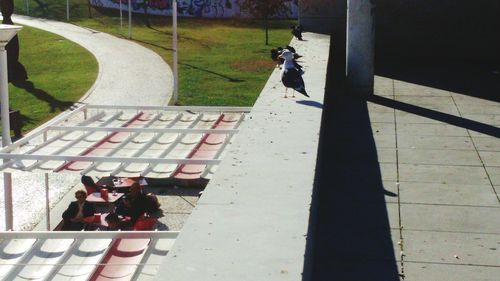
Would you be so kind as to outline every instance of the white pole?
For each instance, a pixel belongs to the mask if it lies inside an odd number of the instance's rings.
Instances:
[[[4,181],[4,198],[5,204],[4,202],[5,208],[5,222],[6,230],[13,230],[13,210],[12,189],[12,177],[11,173],[3,173]],[[9,160],[5,159],[4,158],[4,163]]]
[[[2,125],[2,146],[6,146],[11,144],[10,131],[9,106],[8,80],[7,67],[7,52],[4,47],[0,47],[0,84],[1,90],[0,105]]]
[[[132,29],[131,24],[131,0],[128,0],[128,26],[129,24],[128,31],[128,37],[130,40],[132,35],[131,32],[131,27]]]
[[[44,174],[45,178],[45,186],[46,212],[46,225],[47,231],[49,231],[51,230],[50,221],[50,201],[49,192],[49,180],[48,173],[46,173]]]
[[[67,17],[67,21],[69,21],[70,16],[69,15],[69,0],[66,0],[66,4],[67,8],[66,6]]]
[[[177,104],[178,100],[178,62],[177,41],[177,0],[172,1],[172,7],[173,29],[173,35],[172,33],[173,41],[173,67],[174,83],[173,96],[174,100],[174,104]]]
[[[29,1],[31,0],[26,0],[26,7],[28,17],[30,13],[29,10]]]
[[[120,14],[120,32],[123,28],[123,23],[122,8],[122,0],[119,0]]]
[[[10,131],[9,103],[8,86],[7,61],[7,53],[4,47],[0,47],[0,91],[1,89],[0,98],[0,104],[2,131],[2,146],[6,146],[11,144]],[[12,191],[12,180],[11,173],[3,173],[4,181],[4,190],[5,212],[5,222],[6,230],[13,230],[13,214]],[[8,161],[7,159],[3,159],[4,163]]]

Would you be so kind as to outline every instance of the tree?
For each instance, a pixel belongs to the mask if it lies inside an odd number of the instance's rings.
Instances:
[[[238,0],[237,2],[240,7],[242,11],[246,12],[255,18],[264,20],[265,30],[265,44],[268,45],[268,39],[269,19],[275,15],[282,13],[286,13],[289,11],[289,7],[286,5],[284,0]]]
[[[19,62],[19,42],[18,37],[16,34],[7,45],[6,48],[8,59],[8,78],[9,82],[18,81],[23,81],[27,80],[27,74],[25,68]],[[0,6],[3,18],[2,24],[6,24],[13,25],[11,17],[14,9],[14,4],[13,0],[2,0]]]

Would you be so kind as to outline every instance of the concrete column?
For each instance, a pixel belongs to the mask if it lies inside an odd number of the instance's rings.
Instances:
[[[350,93],[364,96],[373,94],[374,78],[374,51],[375,29],[374,16],[375,18],[375,5],[374,0],[347,0],[347,28],[346,57],[347,65],[346,69],[347,77],[347,85]]]

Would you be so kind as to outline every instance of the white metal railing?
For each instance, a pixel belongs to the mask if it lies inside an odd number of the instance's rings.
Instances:
[[[94,132],[88,132],[73,140],[66,144],[62,147],[59,148],[51,154],[57,155],[57,154],[61,153],[71,147],[75,144],[84,139],[93,133]],[[103,123],[98,126],[103,127],[119,118],[123,113],[124,112],[119,112],[113,115],[107,120]],[[32,170],[35,169],[43,164],[43,162],[38,162],[24,169],[28,170]],[[45,159],[44,161],[49,161]]]
[[[135,132],[131,134],[117,146],[113,148],[110,152],[106,153],[105,157],[106,156],[112,156],[114,155],[133,140],[133,139],[141,134],[140,130],[139,132]],[[145,124],[143,128],[147,128],[153,124],[159,119],[161,115],[159,114],[155,114],[153,118],[152,118]],[[94,163],[87,168],[82,171],[82,175],[87,173],[99,165],[101,163]]]
[[[71,268],[69,277],[76,276],[89,278],[97,272],[98,266],[134,266],[135,270],[129,276],[138,276],[145,266],[158,266],[162,263],[157,259],[150,260],[151,256],[165,257],[180,232],[176,231],[8,231],[0,233],[0,245],[8,245],[11,240],[31,240],[32,242],[25,245],[16,257],[0,249],[0,264],[4,271],[0,273],[1,280],[14,280],[21,276],[28,278],[35,277],[39,280],[51,280],[58,274],[68,274],[68,272],[61,273],[60,270],[64,268]],[[139,260],[129,260],[118,264],[105,262],[105,257],[110,254],[110,250],[119,239],[149,239],[144,248]],[[92,240],[92,244],[96,245],[95,239],[102,239],[97,245],[82,252],[79,247],[87,240]],[[157,248],[157,243],[161,241],[172,240],[160,253]],[[54,244],[65,243],[60,245],[55,249],[50,248],[42,249],[47,242]],[[89,267],[83,274],[78,270],[83,266]],[[43,267],[41,271],[37,270]]]
[[[45,124],[44,126],[36,128],[21,139],[10,145],[0,149],[0,152],[6,152],[11,151],[25,144],[46,132],[46,126],[53,126],[70,118],[77,113],[78,113],[85,109],[85,107],[80,107],[76,109],[67,113],[64,113],[53,119]],[[81,123],[84,124],[88,124],[88,120]]]
[[[73,126],[52,126],[48,128],[49,130],[66,131],[79,131],[102,132],[121,132],[144,133],[205,133],[216,134],[214,133],[223,134],[234,134],[239,131],[236,129],[198,129],[194,128],[190,129],[172,128],[143,128],[115,127],[95,127]]]
[[[178,231],[2,231],[0,234],[1,240],[5,239],[9,240],[14,239],[103,239],[107,238],[112,239],[121,239],[125,238],[129,239],[152,238],[169,238],[176,239],[179,233]]]
[[[229,145],[234,135],[228,135],[224,141],[224,142],[217,152],[214,156],[214,158],[219,159],[221,156],[227,145]],[[236,123],[233,128],[237,130],[245,118],[245,114],[241,114],[239,119],[236,122]],[[207,175],[210,171],[213,165],[207,165],[206,169],[205,170],[202,174],[201,177],[206,177]]]
[[[169,111],[183,111],[204,112],[250,112],[252,108],[250,107],[224,107],[202,106],[165,106],[139,106],[113,105],[87,105],[87,109],[109,109],[124,110],[128,109],[137,110],[144,110],[144,111],[148,110]]]
[[[141,155],[155,143],[160,138],[161,138],[162,134],[158,134],[152,138],[146,143],[135,153],[131,156],[133,157],[137,157]],[[166,129],[170,128],[175,125],[178,121],[182,119],[183,115],[184,114],[180,113],[173,119],[167,124]],[[117,167],[109,174],[114,175],[115,175],[122,171],[125,166],[126,165],[122,163]]]
[[[63,155],[30,155],[20,154],[0,153],[0,159],[27,160],[52,161],[75,161],[98,162],[110,162],[115,163],[119,162],[128,163],[144,163],[161,164],[159,163],[168,164],[219,164],[221,159],[204,159],[172,158],[168,158],[134,157],[121,157],[99,156],[85,156]]]
[[[169,147],[166,148],[158,157],[162,158],[169,154],[180,142],[187,134],[187,132],[178,135],[175,140],[171,143]],[[155,168],[156,164],[160,164],[158,163],[151,163],[141,172],[141,176],[145,176],[146,175]],[[200,121],[203,118],[203,114],[200,114],[196,119],[192,121],[192,122],[187,128],[188,130],[193,129]],[[175,163],[178,164],[186,164],[184,163]]]

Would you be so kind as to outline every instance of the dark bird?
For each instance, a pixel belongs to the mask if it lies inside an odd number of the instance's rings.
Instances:
[[[276,62],[277,66],[281,69],[281,65],[284,63],[284,59],[279,57],[282,53],[284,50],[288,50],[292,52],[294,57],[294,59],[293,61],[296,67],[300,69],[302,69],[302,66],[298,64],[296,60],[302,57],[301,55],[297,54],[294,48],[288,45],[285,48],[279,47],[271,49],[271,59]]]
[[[305,85],[302,76],[303,70],[297,67],[296,68],[296,64],[293,53],[286,48],[278,57],[284,59],[284,61],[281,73],[281,80],[283,84],[286,88],[284,98],[287,98],[287,89],[291,87],[294,91],[292,97],[295,97],[294,93],[297,91],[309,98],[309,96],[305,89]]]
[[[279,47],[278,48],[274,49],[276,48],[271,49],[271,58],[275,63],[276,61],[277,66],[281,68],[281,66],[284,62],[284,59],[278,57],[282,54],[283,48]]]
[[[293,53],[296,54],[296,52],[295,48],[294,48],[291,46],[288,45],[284,48],[287,49]]]
[[[296,25],[298,26],[293,25],[291,28],[292,30],[291,34],[297,38],[297,39],[302,41],[303,40],[302,37],[303,28],[302,25]]]

